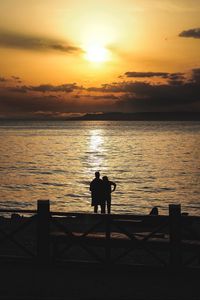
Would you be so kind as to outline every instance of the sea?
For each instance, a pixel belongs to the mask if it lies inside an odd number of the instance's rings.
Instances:
[[[119,214],[148,214],[153,206],[157,206],[160,214],[168,214],[168,204],[181,204],[183,212],[187,212],[191,215],[200,215],[200,122],[142,121],[0,121],[0,209],[37,209],[37,200],[46,199],[50,200],[52,211],[79,212],[92,212],[91,199],[89,188],[90,181],[94,178],[95,171],[100,171],[101,176],[108,176],[109,180],[114,181],[117,185],[116,191],[112,193],[112,212]]]

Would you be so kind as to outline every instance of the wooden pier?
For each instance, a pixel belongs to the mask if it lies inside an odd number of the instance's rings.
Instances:
[[[200,268],[200,217],[181,215],[181,205],[169,205],[169,216],[106,214],[69,213],[61,212],[52,212],[50,208],[50,202],[47,200],[38,200],[37,210],[13,210],[1,209],[0,214],[7,216],[0,219],[0,259],[4,260],[13,258],[17,260],[21,259],[41,264],[74,263],[95,263],[110,266],[117,265],[165,267],[171,269],[176,269],[192,267]],[[7,217],[10,213],[11,218]]]

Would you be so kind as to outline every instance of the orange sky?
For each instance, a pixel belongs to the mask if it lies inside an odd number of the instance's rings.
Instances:
[[[176,85],[182,81],[182,85],[191,80],[195,83],[195,94],[191,96],[192,103],[187,103],[183,98],[183,110],[199,109],[198,71],[200,67],[200,0],[126,0],[122,1],[114,0],[59,0],[55,1],[47,0],[2,0],[0,4],[0,100],[1,116],[13,115],[16,107],[19,115],[40,113],[56,115],[73,112],[129,110],[129,106],[123,105],[123,101],[130,102],[130,97],[137,105],[131,104],[131,110],[135,111],[150,110],[167,110],[168,104],[149,107],[140,105],[144,102],[144,98],[156,99],[160,93],[165,92],[166,88],[170,89],[169,97],[185,95],[188,91],[188,98],[191,94],[191,86],[171,89],[172,79],[176,78]],[[76,87],[70,91],[63,89],[63,85],[68,85],[76,83]],[[139,92],[137,82],[149,84],[150,91],[145,85]],[[99,88],[104,84],[112,85],[111,89]],[[160,85],[159,91],[152,91],[153,85]],[[113,87],[113,81],[119,85],[117,92]],[[169,110],[180,109],[176,106],[172,109],[169,98]],[[44,91],[44,85],[49,87]],[[42,85],[43,88],[36,88]]]

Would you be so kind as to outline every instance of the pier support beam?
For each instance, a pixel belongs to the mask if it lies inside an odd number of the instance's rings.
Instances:
[[[169,206],[169,225],[170,245],[170,267],[175,269],[181,266],[182,264],[182,258],[181,239],[181,206],[180,204],[176,205],[172,204],[170,205]]]
[[[109,265],[111,261],[111,219],[110,214],[106,215],[105,216],[106,227],[105,225],[106,240],[105,245],[106,245],[105,252],[106,264]]]
[[[50,241],[49,234],[50,208],[50,204],[49,200],[38,200],[37,205],[37,257],[39,262],[42,263],[48,263],[50,259]]]

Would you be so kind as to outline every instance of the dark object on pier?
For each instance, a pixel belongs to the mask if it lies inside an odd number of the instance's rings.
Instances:
[[[18,221],[22,218],[21,217],[18,213],[13,213],[11,216],[11,220],[14,221]]]
[[[157,206],[154,206],[150,212],[149,215],[157,215],[155,216],[159,215],[159,214]]]

